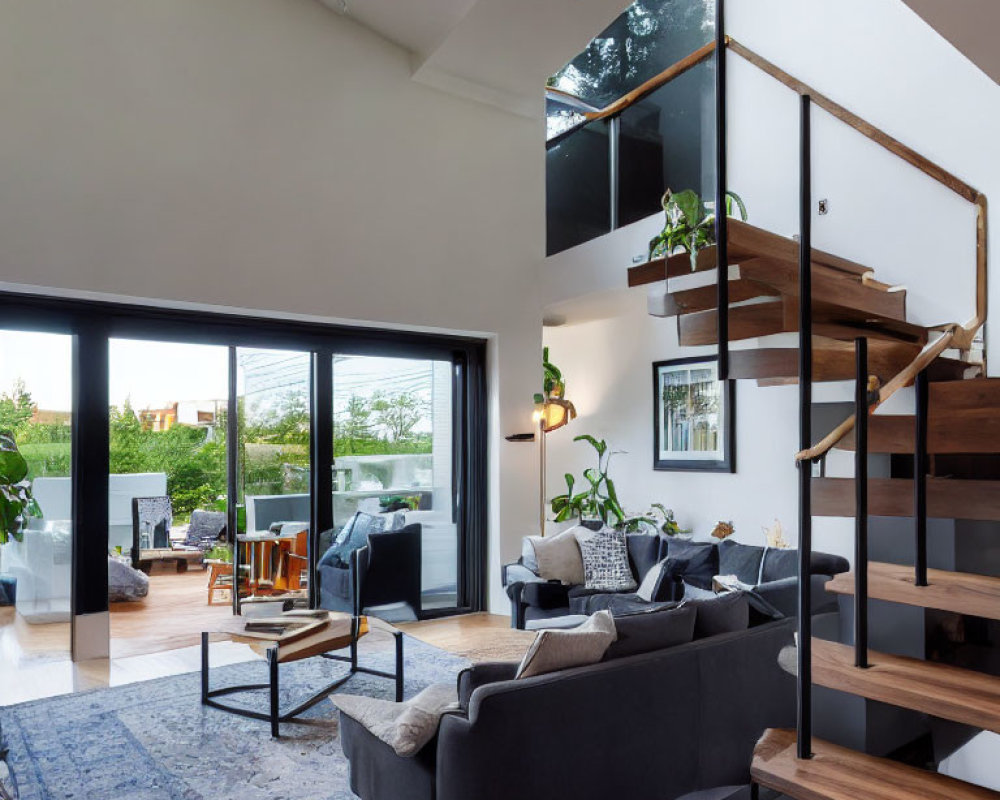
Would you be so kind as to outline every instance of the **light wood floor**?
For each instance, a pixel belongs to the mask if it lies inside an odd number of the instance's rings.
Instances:
[[[93,688],[111,686],[198,670],[200,666],[199,634],[231,616],[229,604],[207,605],[207,573],[197,569],[179,575],[168,568],[150,575],[150,593],[144,600],[134,603],[120,603],[111,605],[111,658],[74,663],[70,659],[70,624],[29,625],[10,607],[0,608],[0,706]],[[509,618],[501,615],[474,614],[400,625],[411,636],[474,661],[520,660],[535,634],[510,629]],[[246,645],[221,641],[212,645],[212,666],[258,658]]]

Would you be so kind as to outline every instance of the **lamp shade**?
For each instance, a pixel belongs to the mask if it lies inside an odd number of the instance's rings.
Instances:
[[[562,427],[576,417],[576,410],[571,402],[563,399],[551,398],[536,405],[533,419],[540,425],[543,432],[547,433]]]

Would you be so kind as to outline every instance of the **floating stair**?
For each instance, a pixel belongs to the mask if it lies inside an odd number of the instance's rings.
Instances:
[[[869,563],[869,598],[919,607],[935,609],[1000,621],[1000,578],[932,569],[928,570],[928,587],[919,587],[914,584],[914,567],[876,562]],[[840,573],[825,585],[826,590],[833,593],[854,596],[854,573]]]
[[[796,734],[789,730],[768,730],[757,744],[751,768],[752,777],[758,784],[801,800],[1000,800],[1000,793],[896,762],[871,756],[814,739],[812,744],[813,758],[806,760],[796,758]]]
[[[927,477],[927,516],[934,518],[1000,521],[1000,481],[955,479],[940,477]],[[913,480],[905,478],[870,478],[868,482],[868,511],[871,516],[913,517]],[[856,514],[854,478],[827,478],[812,478],[812,511],[815,516],[836,517],[852,517]]]
[[[854,665],[855,652],[852,646],[813,638],[812,650],[813,680],[815,684],[987,730],[1000,733],[1000,678],[948,665],[911,658],[869,651],[869,667],[861,670]]]

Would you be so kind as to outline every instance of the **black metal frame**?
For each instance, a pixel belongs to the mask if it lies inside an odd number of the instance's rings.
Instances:
[[[857,337],[855,341],[856,358],[855,391],[855,489],[856,493],[854,627],[855,649],[855,666],[862,668],[868,667],[868,495],[868,443],[869,413],[868,390],[868,342],[866,337]]]
[[[717,460],[663,460],[659,459],[662,405],[659,393],[659,369],[662,367],[689,364],[707,364],[717,360],[717,356],[695,356],[654,362],[652,366],[653,386],[653,469],[659,471],[697,471],[734,473],[736,468],[736,382],[732,380],[722,380],[720,418],[719,427],[724,437],[724,458]]]
[[[918,373],[915,380],[916,405],[915,424],[914,473],[914,514],[916,545],[915,574],[915,585],[923,587],[928,585],[927,524],[927,475],[929,471],[928,442],[928,416],[929,396],[928,375],[926,369]]]
[[[800,111],[800,188],[799,206],[800,226],[799,261],[799,388],[800,422],[799,438],[800,450],[810,450],[812,435],[812,304],[811,279],[811,99],[809,95],[802,95]],[[799,460],[798,626],[797,739],[798,756],[802,759],[811,758],[812,718],[812,667],[811,644],[812,630],[811,565],[812,531],[811,496],[812,460]]]
[[[17,292],[0,292],[0,328],[73,335],[72,481],[73,515],[71,608],[74,615],[108,612],[107,569],[108,506],[93,499],[107,496],[109,461],[108,339],[116,337],[229,346],[230,406],[235,409],[235,347],[298,349],[312,353],[337,352],[364,355],[453,360],[459,357],[463,363],[468,410],[463,421],[465,446],[458,465],[466,492],[487,491],[486,397],[486,344],[482,339],[235,314],[115,302],[62,298]],[[465,580],[463,606],[436,612],[451,613],[483,610],[486,600],[486,550],[487,520],[486,497],[468,497],[459,515],[460,539],[469,562],[458,565]],[[319,416],[313,439],[332,441],[332,416]],[[235,452],[228,458],[228,495],[237,498]],[[328,481],[313,468],[310,489],[315,498]],[[232,500],[227,511],[230,535],[236,537],[236,502]],[[227,434],[236,441],[236,414],[229,414]],[[310,559],[311,584],[315,585],[315,552]],[[239,582],[238,557],[234,557],[234,586]],[[320,523],[327,518],[325,512],[313,511]]]
[[[395,650],[395,672],[389,672],[361,666],[358,659],[359,617],[353,616],[351,623],[351,641],[348,647],[351,655],[344,656],[329,652],[317,655],[322,658],[350,664],[349,672],[321,689],[285,712],[280,712],[279,699],[279,644],[274,644],[265,652],[268,666],[268,682],[223,687],[211,690],[209,678],[210,666],[209,654],[210,632],[201,632],[201,701],[204,705],[249,718],[270,722],[272,737],[278,738],[280,723],[291,721],[326,698],[358,672],[395,680],[395,702],[402,702],[404,694],[403,632],[393,631]],[[239,693],[262,690],[269,690],[269,712],[265,713],[221,702],[213,698]]]
[[[715,34],[716,38],[716,162],[715,225],[717,264],[717,315],[718,371],[719,379],[724,381],[729,378],[729,330],[728,235],[726,207],[727,179],[727,50],[725,34],[725,0],[716,0]]]

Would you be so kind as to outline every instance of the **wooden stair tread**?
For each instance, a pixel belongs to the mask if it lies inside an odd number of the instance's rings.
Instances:
[[[917,587],[914,582],[914,569],[910,566],[871,562],[869,566],[869,597],[873,599],[969,615],[989,619],[1000,620],[1000,578],[932,569],[928,570],[928,587]],[[854,595],[854,573],[840,573],[825,585],[826,590],[835,594]]]
[[[988,480],[970,480],[932,476],[927,478],[927,515],[932,518],[992,521],[1000,520],[1000,482]],[[899,478],[870,478],[868,484],[868,510],[870,516],[913,517],[913,483],[911,479]],[[812,479],[812,511],[815,516],[838,517],[852,517],[856,513],[854,478],[840,478],[827,477]]]
[[[942,413],[931,406],[928,416],[928,452],[933,454],[1000,453],[1000,407],[987,407]],[[915,417],[911,415],[876,415],[869,417],[868,450],[873,453],[913,454],[914,450],[915,430]],[[836,446],[840,449],[854,451],[856,442],[854,430]]]
[[[859,669],[854,664],[855,653],[852,646],[813,638],[813,680],[815,684],[983,729],[1000,733],[1000,678],[944,664],[870,651],[868,669]]]
[[[752,779],[761,785],[800,800],[952,800],[999,800],[1000,793],[935,773],[854,751],[816,739],[812,741],[813,758],[800,761],[796,756],[795,731],[771,729],[765,732],[755,748],[751,769]]]

